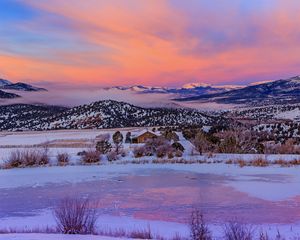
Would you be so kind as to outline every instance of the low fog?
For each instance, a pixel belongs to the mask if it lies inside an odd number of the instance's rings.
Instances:
[[[97,89],[99,90],[82,89],[84,90],[76,89],[68,89],[66,90],[54,90],[35,92],[9,91],[19,95],[23,97],[19,98],[11,99],[1,99],[0,101],[1,105],[5,105],[19,103],[34,104],[38,104],[57,105],[71,107],[79,105],[86,104],[97,101],[110,99],[113,100],[128,102],[129,103],[140,106],[159,106],[167,104],[171,102],[170,100],[171,96],[167,94],[141,94],[131,91],[124,91],[113,89],[114,90]]]

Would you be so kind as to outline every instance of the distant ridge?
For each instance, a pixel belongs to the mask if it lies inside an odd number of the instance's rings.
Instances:
[[[283,79],[250,86],[243,88],[220,93],[200,95],[184,98],[178,98],[174,100],[181,101],[197,101],[200,103],[204,103],[214,102],[226,104],[242,104],[248,106],[257,106],[277,104],[291,104],[300,103],[300,76],[296,76],[288,79]]]
[[[44,88],[41,88],[33,86],[29,84],[21,82],[14,83],[8,80],[4,79],[0,79],[0,89],[12,90],[23,91],[48,91]]]
[[[191,84],[186,84],[182,87],[180,88],[158,87],[144,86],[140,85],[130,86],[119,86],[104,88],[106,90],[110,90],[129,91],[134,92],[140,94],[174,94],[179,96],[180,97],[185,97],[196,96],[206,94],[220,93],[228,91],[234,89],[238,88],[238,86],[229,86],[231,85],[225,86],[227,85],[221,86],[215,86],[203,83],[189,83]]]

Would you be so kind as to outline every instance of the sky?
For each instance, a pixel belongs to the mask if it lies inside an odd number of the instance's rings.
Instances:
[[[25,81],[46,86],[107,86],[124,85],[179,86],[192,82],[202,82],[212,84],[246,84],[258,81],[285,78],[300,74],[300,0],[134,0],[25,0],[0,0],[0,77],[16,82]]]

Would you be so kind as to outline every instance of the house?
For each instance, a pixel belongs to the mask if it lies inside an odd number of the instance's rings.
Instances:
[[[147,130],[145,130],[143,131],[132,135],[131,140],[132,143],[136,144],[141,143],[145,143],[147,140],[155,138],[159,136],[160,134]]]

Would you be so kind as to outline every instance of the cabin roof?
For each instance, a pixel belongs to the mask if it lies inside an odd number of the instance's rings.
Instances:
[[[161,135],[157,133],[150,130],[145,129],[145,130],[140,131],[138,132],[134,132],[131,136],[132,138],[136,138],[148,132],[157,136]]]

